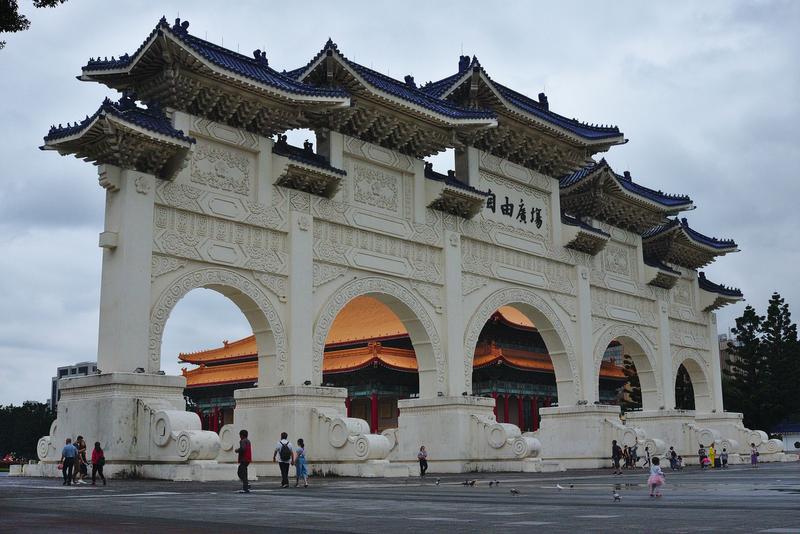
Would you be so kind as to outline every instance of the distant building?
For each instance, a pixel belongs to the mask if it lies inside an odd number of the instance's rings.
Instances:
[[[728,360],[735,357],[731,352],[729,344],[736,344],[735,337],[726,333],[718,335],[720,366],[723,373],[727,370],[730,370],[730,366]]]
[[[50,408],[55,412],[57,408],[58,400],[60,399],[59,380],[69,378],[80,376],[85,376],[96,373],[97,367],[97,362],[81,362],[73,365],[58,367],[56,376],[52,377],[51,392],[51,396],[49,400]]]
[[[796,420],[792,421],[785,421],[773,429],[773,433],[781,435],[784,447],[784,451],[790,453],[800,453],[800,420]]]

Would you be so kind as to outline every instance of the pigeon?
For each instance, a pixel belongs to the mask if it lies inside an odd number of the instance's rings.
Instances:
[[[437,478],[435,482],[435,486],[436,485],[438,486],[440,483],[440,478]]]
[[[574,487],[574,484],[570,484],[569,487],[571,489],[575,488]]]
[[[469,484],[469,480],[465,480],[462,484],[464,486],[468,486]]]
[[[495,482],[491,481],[489,483],[489,487],[493,487],[494,483]]]
[[[613,502],[617,502],[621,501],[621,498],[619,493],[615,490],[613,490],[612,494],[613,498]]]
[[[517,496],[521,493],[515,488],[511,488],[510,492],[513,496]]]
[[[564,489],[560,484],[556,484],[556,488],[559,490],[563,490]]]
[[[477,481],[473,479],[469,481],[469,485],[470,487],[474,487],[476,485]]]
[[[499,480],[495,480],[495,485],[498,486],[500,485],[500,481]]]

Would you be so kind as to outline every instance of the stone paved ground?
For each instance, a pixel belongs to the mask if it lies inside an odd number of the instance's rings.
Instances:
[[[198,532],[239,533],[259,531],[303,532],[307,531],[403,533],[436,532],[726,532],[800,533],[800,463],[765,465],[756,470],[741,466],[701,473],[695,468],[669,474],[662,499],[650,499],[645,484],[647,476],[642,470],[615,477],[605,471],[585,470],[554,474],[478,474],[470,476],[478,481],[476,487],[462,487],[464,476],[444,475],[437,487],[434,474],[422,484],[418,479],[313,479],[311,488],[280,490],[272,478],[253,482],[253,494],[238,495],[236,483],[191,483],[113,480],[108,487],[63,487],[58,480],[0,477],[0,532],[163,532]],[[622,501],[612,503],[612,488],[617,487]],[[487,486],[493,478],[501,481],[499,488]],[[521,491],[516,498],[509,493],[512,487]]]

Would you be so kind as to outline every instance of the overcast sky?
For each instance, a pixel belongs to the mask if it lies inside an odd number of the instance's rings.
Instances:
[[[0,183],[0,404],[48,399],[50,379],[58,366],[96,358],[101,251],[96,244],[102,224],[104,196],[93,165],[37,149],[51,124],[74,121],[94,112],[103,98],[116,93],[97,84],[77,82],[75,77],[89,57],[133,53],[163,15],[190,20],[190,33],[248,54],[255,48],[265,49],[272,67],[290,69],[305,64],[331,36],[348,58],[398,78],[410,73],[421,83],[455,73],[459,53],[476,54],[492,78],[532,97],[545,89],[553,111],[589,122],[618,124],[630,142],[605,154],[616,171],[630,170],[637,182],[669,192],[689,194],[699,209],[687,214],[691,226],[709,235],[734,238],[743,252],[720,259],[705,270],[710,280],[741,287],[749,303],[763,311],[771,292],[779,290],[799,314],[797,215],[800,107],[800,2],[510,2],[313,2],[232,2],[141,2],[71,1],[53,10],[33,9],[30,0],[20,0],[21,8],[33,24],[28,32],[2,36],[8,43],[0,53]],[[168,322],[162,352],[164,370],[178,373],[177,352],[203,349],[249,334],[248,324],[234,306],[212,292],[198,290],[179,303]],[[719,314],[720,330],[730,327],[745,305],[725,307]]]

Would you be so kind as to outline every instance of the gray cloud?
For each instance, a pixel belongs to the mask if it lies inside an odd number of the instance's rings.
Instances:
[[[618,123],[631,142],[604,155],[617,170],[629,169],[639,182],[670,192],[691,194],[699,209],[686,215],[700,232],[735,238],[744,252],[719,260],[706,270],[713,281],[740,286],[750,302],[763,309],[773,289],[781,291],[791,304],[800,305],[800,292],[793,280],[799,259],[797,201],[800,189],[795,163],[800,155],[796,126],[800,121],[800,70],[798,66],[800,3],[788,0],[768,2],[590,2],[528,3],[409,2],[402,9],[371,2],[347,5],[325,2],[267,4],[255,1],[230,3],[221,11],[218,3],[203,1],[163,5],[117,2],[112,9],[100,1],[68,2],[56,9],[31,12],[32,30],[3,37],[9,43],[0,54],[0,125],[3,142],[0,146],[0,342],[0,403],[46,398],[55,366],[95,358],[101,253],[96,242],[101,227],[104,198],[91,165],[37,150],[50,124],[72,122],[94,111],[109,91],[97,84],[79,83],[73,78],[88,58],[134,51],[161,16],[189,18],[191,33],[246,53],[256,48],[266,49],[272,66],[290,69],[307,63],[330,35],[350,58],[396,77],[411,73],[421,83],[454,73],[459,53],[476,54],[494,79],[533,96],[545,88],[553,110],[591,122]],[[168,323],[162,352],[165,370],[177,373],[176,353],[210,347],[248,333],[247,323],[233,305],[218,296],[197,291],[180,302]],[[719,313],[720,328],[730,325],[743,306],[733,306]],[[436,160],[437,167],[444,170],[453,157],[447,153]]]

